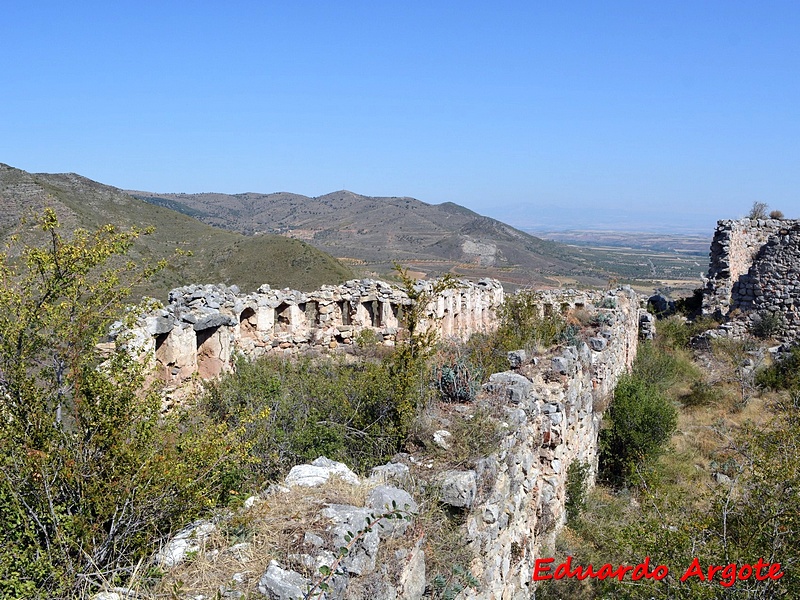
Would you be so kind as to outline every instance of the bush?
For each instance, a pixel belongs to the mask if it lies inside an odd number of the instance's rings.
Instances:
[[[783,212],[779,210],[774,210],[769,213],[769,218],[771,219],[775,219],[780,220],[785,218]]]
[[[714,384],[699,380],[691,383],[691,388],[689,393],[681,396],[680,400],[686,406],[692,407],[713,405],[718,402],[722,395],[720,390]]]
[[[657,335],[661,345],[676,348],[689,348],[691,340],[693,337],[707,330],[716,328],[719,323],[714,318],[707,316],[700,317],[690,321],[686,320],[682,315],[674,315],[659,321],[657,328]]]
[[[617,486],[635,483],[636,468],[657,456],[674,431],[677,423],[677,413],[675,409],[658,388],[634,374],[621,376],[614,393],[614,398],[607,415],[611,425],[601,431],[600,442],[601,453],[600,471],[604,479]]]
[[[756,382],[759,386],[775,390],[800,390],[800,346],[794,346],[788,354],[765,369],[757,373],[756,378]]]
[[[754,201],[754,202],[748,215],[749,219],[767,219],[767,212],[768,205],[763,202]]]
[[[678,382],[697,378],[700,374],[697,368],[692,362],[687,352],[680,349],[664,348],[651,342],[642,342],[639,346],[634,367],[636,376],[647,384],[662,392],[666,391]]]
[[[587,479],[589,472],[589,464],[576,460],[569,464],[567,471],[566,494],[566,500],[565,505],[568,521],[574,521],[579,518],[586,506],[587,483]]]
[[[147,372],[128,352],[119,351],[103,361],[95,346],[111,320],[118,312],[132,285],[153,272],[128,263],[114,268],[107,265],[130,248],[138,232],[120,232],[110,225],[93,232],[78,230],[70,240],[61,235],[54,211],[47,209],[36,224],[50,239],[46,248],[23,247],[0,256],[0,387],[4,397],[0,413],[0,597],[49,598],[84,597],[104,583],[121,584],[154,549],[159,539],[219,499],[224,483],[229,435],[225,427],[206,433],[202,420],[185,419],[181,414],[164,422],[159,419],[159,395],[143,386]]]
[[[473,335],[467,345],[470,361],[481,368],[485,376],[508,370],[507,352],[524,348],[529,355],[534,355],[562,341],[573,343],[577,341],[575,328],[569,328],[564,317],[558,314],[540,316],[540,302],[537,295],[530,291],[522,291],[515,294],[507,295],[503,304],[498,311],[500,323],[497,329],[491,334],[479,334]]]
[[[236,372],[210,383],[200,405],[216,421],[243,430],[243,439],[256,462],[245,467],[241,474],[243,484],[255,487],[268,479],[281,477],[294,465],[312,460],[321,455],[343,462],[361,472],[386,461],[401,448],[404,436],[398,404],[404,396],[397,388],[398,382],[392,379],[389,361],[346,364],[344,360],[328,357],[287,361],[274,357],[266,357],[253,362],[241,361]],[[417,385],[423,391],[427,384],[421,379]],[[253,416],[264,415],[254,421]]]
[[[756,315],[751,323],[750,330],[753,335],[761,339],[766,339],[771,338],[775,335],[780,332],[784,325],[782,317],[777,313],[766,311],[761,311]]]

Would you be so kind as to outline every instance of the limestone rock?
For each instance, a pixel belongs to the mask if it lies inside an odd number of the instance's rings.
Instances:
[[[409,467],[401,463],[387,463],[387,464],[374,467],[371,472],[369,479],[376,482],[385,483],[392,482],[401,483],[409,476]]]
[[[257,591],[271,600],[297,600],[304,597],[307,590],[310,584],[309,580],[304,577],[295,571],[282,569],[276,561],[272,561],[264,574],[259,580],[257,587]]]
[[[191,552],[197,552],[201,550],[205,541],[216,529],[216,525],[208,521],[197,521],[182,530],[173,537],[155,556],[155,561],[161,566],[167,568],[171,568],[179,564],[185,560],[187,554]]]
[[[336,548],[347,546],[349,534],[356,534],[367,527],[367,518],[372,518],[374,511],[349,505],[332,504],[322,511],[322,515],[332,521],[331,532],[334,538],[334,544]],[[376,528],[370,528],[351,549],[348,555],[342,560],[341,565],[348,573],[355,575],[362,575],[375,569],[379,540],[379,532]]]
[[[451,470],[443,472],[439,478],[439,482],[441,486],[442,500],[444,503],[457,508],[469,508],[473,505],[477,492],[477,478],[475,470],[462,471]]]
[[[503,396],[512,403],[517,404],[523,402],[527,397],[533,386],[532,382],[522,375],[511,372],[493,373],[489,378],[489,382],[483,386],[484,390],[492,394],[499,394]]]
[[[357,485],[361,482],[358,476],[342,463],[330,460],[325,457],[319,457],[310,464],[301,465],[297,465],[291,469],[285,480],[285,484],[289,487],[299,486],[314,487],[324,484],[332,476],[336,476],[344,481],[353,485]]]

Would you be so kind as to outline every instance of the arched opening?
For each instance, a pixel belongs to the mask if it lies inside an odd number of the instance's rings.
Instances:
[[[373,327],[382,327],[381,303],[376,300],[368,301],[363,304],[364,308],[365,308],[369,318],[369,325]]]
[[[281,303],[275,310],[274,329],[275,334],[283,333],[287,333],[291,331],[291,306],[285,303]]]
[[[352,324],[350,309],[350,303],[347,301],[340,301],[336,303],[338,315],[340,317],[342,325],[348,326]]]
[[[308,301],[305,306],[305,315],[308,325],[313,327],[319,325],[319,314],[318,303],[314,301]]]
[[[174,363],[170,365],[169,360],[168,346],[166,343],[170,333],[166,333],[158,334],[155,338],[155,356],[157,364],[157,376],[161,379],[165,381],[169,380]]]

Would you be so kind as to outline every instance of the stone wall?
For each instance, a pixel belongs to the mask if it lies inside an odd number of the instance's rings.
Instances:
[[[800,328],[800,232],[800,220],[719,220],[711,246],[710,265],[704,292],[703,314],[715,314],[748,324],[768,313],[778,316],[782,324],[779,336],[786,340],[797,339]]]
[[[324,286],[319,290],[307,293],[287,289],[275,291],[265,284],[256,293],[242,294],[236,286],[212,285],[192,285],[170,291],[168,305],[142,317],[137,328],[128,331],[136,347],[154,360],[160,377],[167,382],[177,385],[196,374],[203,378],[210,378],[231,370],[233,358],[237,352],[249,358],[256,358],[270,352],[294,352],[309,348],[331,349],[352,344],[361,333],[368,330],[384,345],[394,345],[406,309],[412,303],[405,292],[385,282],[364,279],[349,281],[340,286]],[[443,337],[467,338],[473,333],[490,330],[496,327],[495,309],[503,302],[503,288],[496,280],[484,279],[476,283],[462,282],[460,286],[440,293],[428,305],[430,319],[421,326],[433,325]],[[418,282],[418,286],[431,291],[432,282]]]
[[[643,312],[638,296],[631,289],[559,296],[551,292],[543,296],[544,303],[571,306],[610,306],[615,308],[591,308],[592,312],[603,314],[602,325],[594,336],[547,356],[524,363],[515,371],[493,375],[486,387],[486,393],[499,393],[508,400],[506,421],[509,425],[509,433],[502,442],[500,451],[480,461],[475,470],[478,494],[467,518],[467,535],[476,554],[471,569],[482,584],[479,592],[465,593],[464,598],[521,599],[531,597],[531,577],[535,559],[552,552],[556,534],[565,521],[566,479],[569,465],[577,460],[589,466],[589,479],[592,484],[597,472],[598,438],[603,411],[609,404],[620,375],[629,371],[637,351],[639,324]]]
[[[588,465],[590,485],[597,474],[598,439],[603,412],[609,404],[619,377],[630,369],[637,352],[640,323],[652,324],[638,297],[629,287],[607,292],[545,291],[536,293],[541,314],[558,312],[573,318],[579,310],[595,324],[581,332],[581,337],[535,357],[519,352],[509,353],[513,370],[492,374],[472,407],[462,404],[463,415],[488,404],[508,428],[495,452],[462,470],[434,469],[434,460],[421,449],[411,454],[399,454],[389,463],[375,468],[368,480],[361,480],[344,465],[320,457],[309,465],[295,466],[281,486],[272,486],[259,498],[248,499],[245,506],[258,502],[276,503],[295,486],[322,486],[332,474],[353,485],[360,483],[370,487],[365,507],[324,503],[318,508],[327,521],[329,544],[317,531],[302,538],[319,540],[316,546],[303,542],[301,558],[312,564],[331,564],[333,552],[346,541],[345,532],[360,530],[366,516],[380,514],[392,499],[397,507],[419,508],[413,494],[422,489],[438,489],[441,501],[463,515],[463,536],[474,558],[467,566],[480,583],[477,589],[468,588],[456,596],[461,600],[526,600],[534,596],[531,578],[536,559],[552,555],[556,534],[565,522],[567,470],[576,460]],[[431,573],[427,572],[423,531],[375,527],[351,549],[332,582],[327,599],[354,600],[368,597],[422,600]],[[251,572],[252,585],[268,598],[302,597],[310,582],[288,564],[272,563],[265,572]],[[190,535],[171,541],[160,555],[172,561]],[[378,562],[379,548],[391,538],[392,558],[389,562]],[[228,579],[234,582],[240,574],[230,573]]]

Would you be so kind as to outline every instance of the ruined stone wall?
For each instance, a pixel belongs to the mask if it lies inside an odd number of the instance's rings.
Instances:
[[[711,246],[710,266],[704,293],[703,314],[714,314],[740,321],[746,326],[767,313],[777,315],[782,323],[779,336],[785,339],[797,339],[800,326],[800,283],[797,278],[800,266],[800,220],[781,220],[773,219],[761,220],[744,219],[719,221]]]
[[[570,464],[579,461],[588,465],[591,483],[597,474],[598,438],[603,411],[609,404],[620,375],[629,371],[636,354],[641,310],[638,296],[629,288],[607,293],[593,292],[562,295],[551,292],[543,296],[543,304],[557,306],[615,306],[591,310],[604,315],[598,335],[521,366],[513,372],[494,374],[486,390],[503,394],[509,399],[507,418],[510,432],[503,441],[500,451],[480,461],[476,471],[478,496],[467,518],[467,534],[477,556],[470,567],[482,584],[479,592],[466,592],[465,598],[521,599],[531,597],[531,577],[535,559],[552,550],[557,532],[565,522],[566,478]]]
[[[375,339],[386,345],[394,345],[405,311],[411,302],[405,292],[385,282],[370,280],[351,280],[340,286],[324,286],[319,290],[307,293],[287,289],[275,291],[265,284],[256,293],[242,294],[236,286],[212,285],[192,285],[170,291],[168,305],[141,318],[137,329],[127,333],[135,339],[135,345],[153,358],[162,379],[173,384],[179,384],[196,374],[203,378],[210,378],[232,369],[232,360],[237,352],[249,358],[256,358],[270,352],[293,352],[312,347],[329,350],[352,344],[361,333],[369,330]],[[491,330],[496,327],[495,310],[503,301],[503,288],[496,280],[484,279],[476,283],[464,282],[458,287],[438,294],[428,306],[429,319],[422,325],[437,327],[442,337],[468,338],[472,333]],[[421,282],[416,284],[431,290],[432,282]]]
[[[439,489],[441,502],[464,514],[463,534],[474,558],[467,567],[480,583],[478,589],[467,588],[457,596],[462,600],[526,600],[534,596],[531,578],[536,558],[551,556],[556,534],[565,522],[567,470],[576,460],[589,466],[589,484],[593,483],[597,470],[599,432],[603,413],[610,402],[619,377],[630,369],[636,354],[641,323],[652,324],[639,298],[629,287],[606,292],[549,291],[535,292],[541,314],[591,317],[579,337],[534,357],[513,351],[508,358],[513,370],[491,375],[474,404],[460,406],[465,413],[489,405],[508,430],[495,451],[464,470],[435,470],[433,459],[420,447],[411,454],[397,454],[389,464],[376,467],[364,481],[342,464],[321,457],[309,464],[294,467],[281,486],[272,486],[259,497],[249,498],[244,507],[266,500],[274,505],[293,486],[322,486],[332,474],[349,484],[366,484],[370,489],[365,507],[336,504],[320,505],[321,514],[328,522],[329,543],[318,532],[305,534],[302,549],[303,564],[331,564],[333,552],[346,543],[345,532],[361,530],[367,516],[379,514],[392,502],[413,512],[419,508],[413,496],[420,489]],[[415,528],[373,528],[351,550],[332,581],[330,599],[354,600],[366,597],[422,600],[431,573],[427,571],[423,537]],[[270,598],[302,597],[310,581],[290,565],[272,562],[265,572],[248,575],[261,593]],[[194,524],[188,533],[169,543],[159,556],[161,564],[178,560],[176,550],[191,549],[182,540],[201,537],[204,525]],[[379,546],[392,538],[393,561],[387,565],[377,561]],[[443,319],[447,308],[456,306],[461,291],[448,300],[437,299],[433,307]],[[486,299],[493,287],[487,284],[473,300]],[[231,582],[244,574],[229,573]],[[347,289],[363,289],[354,284]]]

